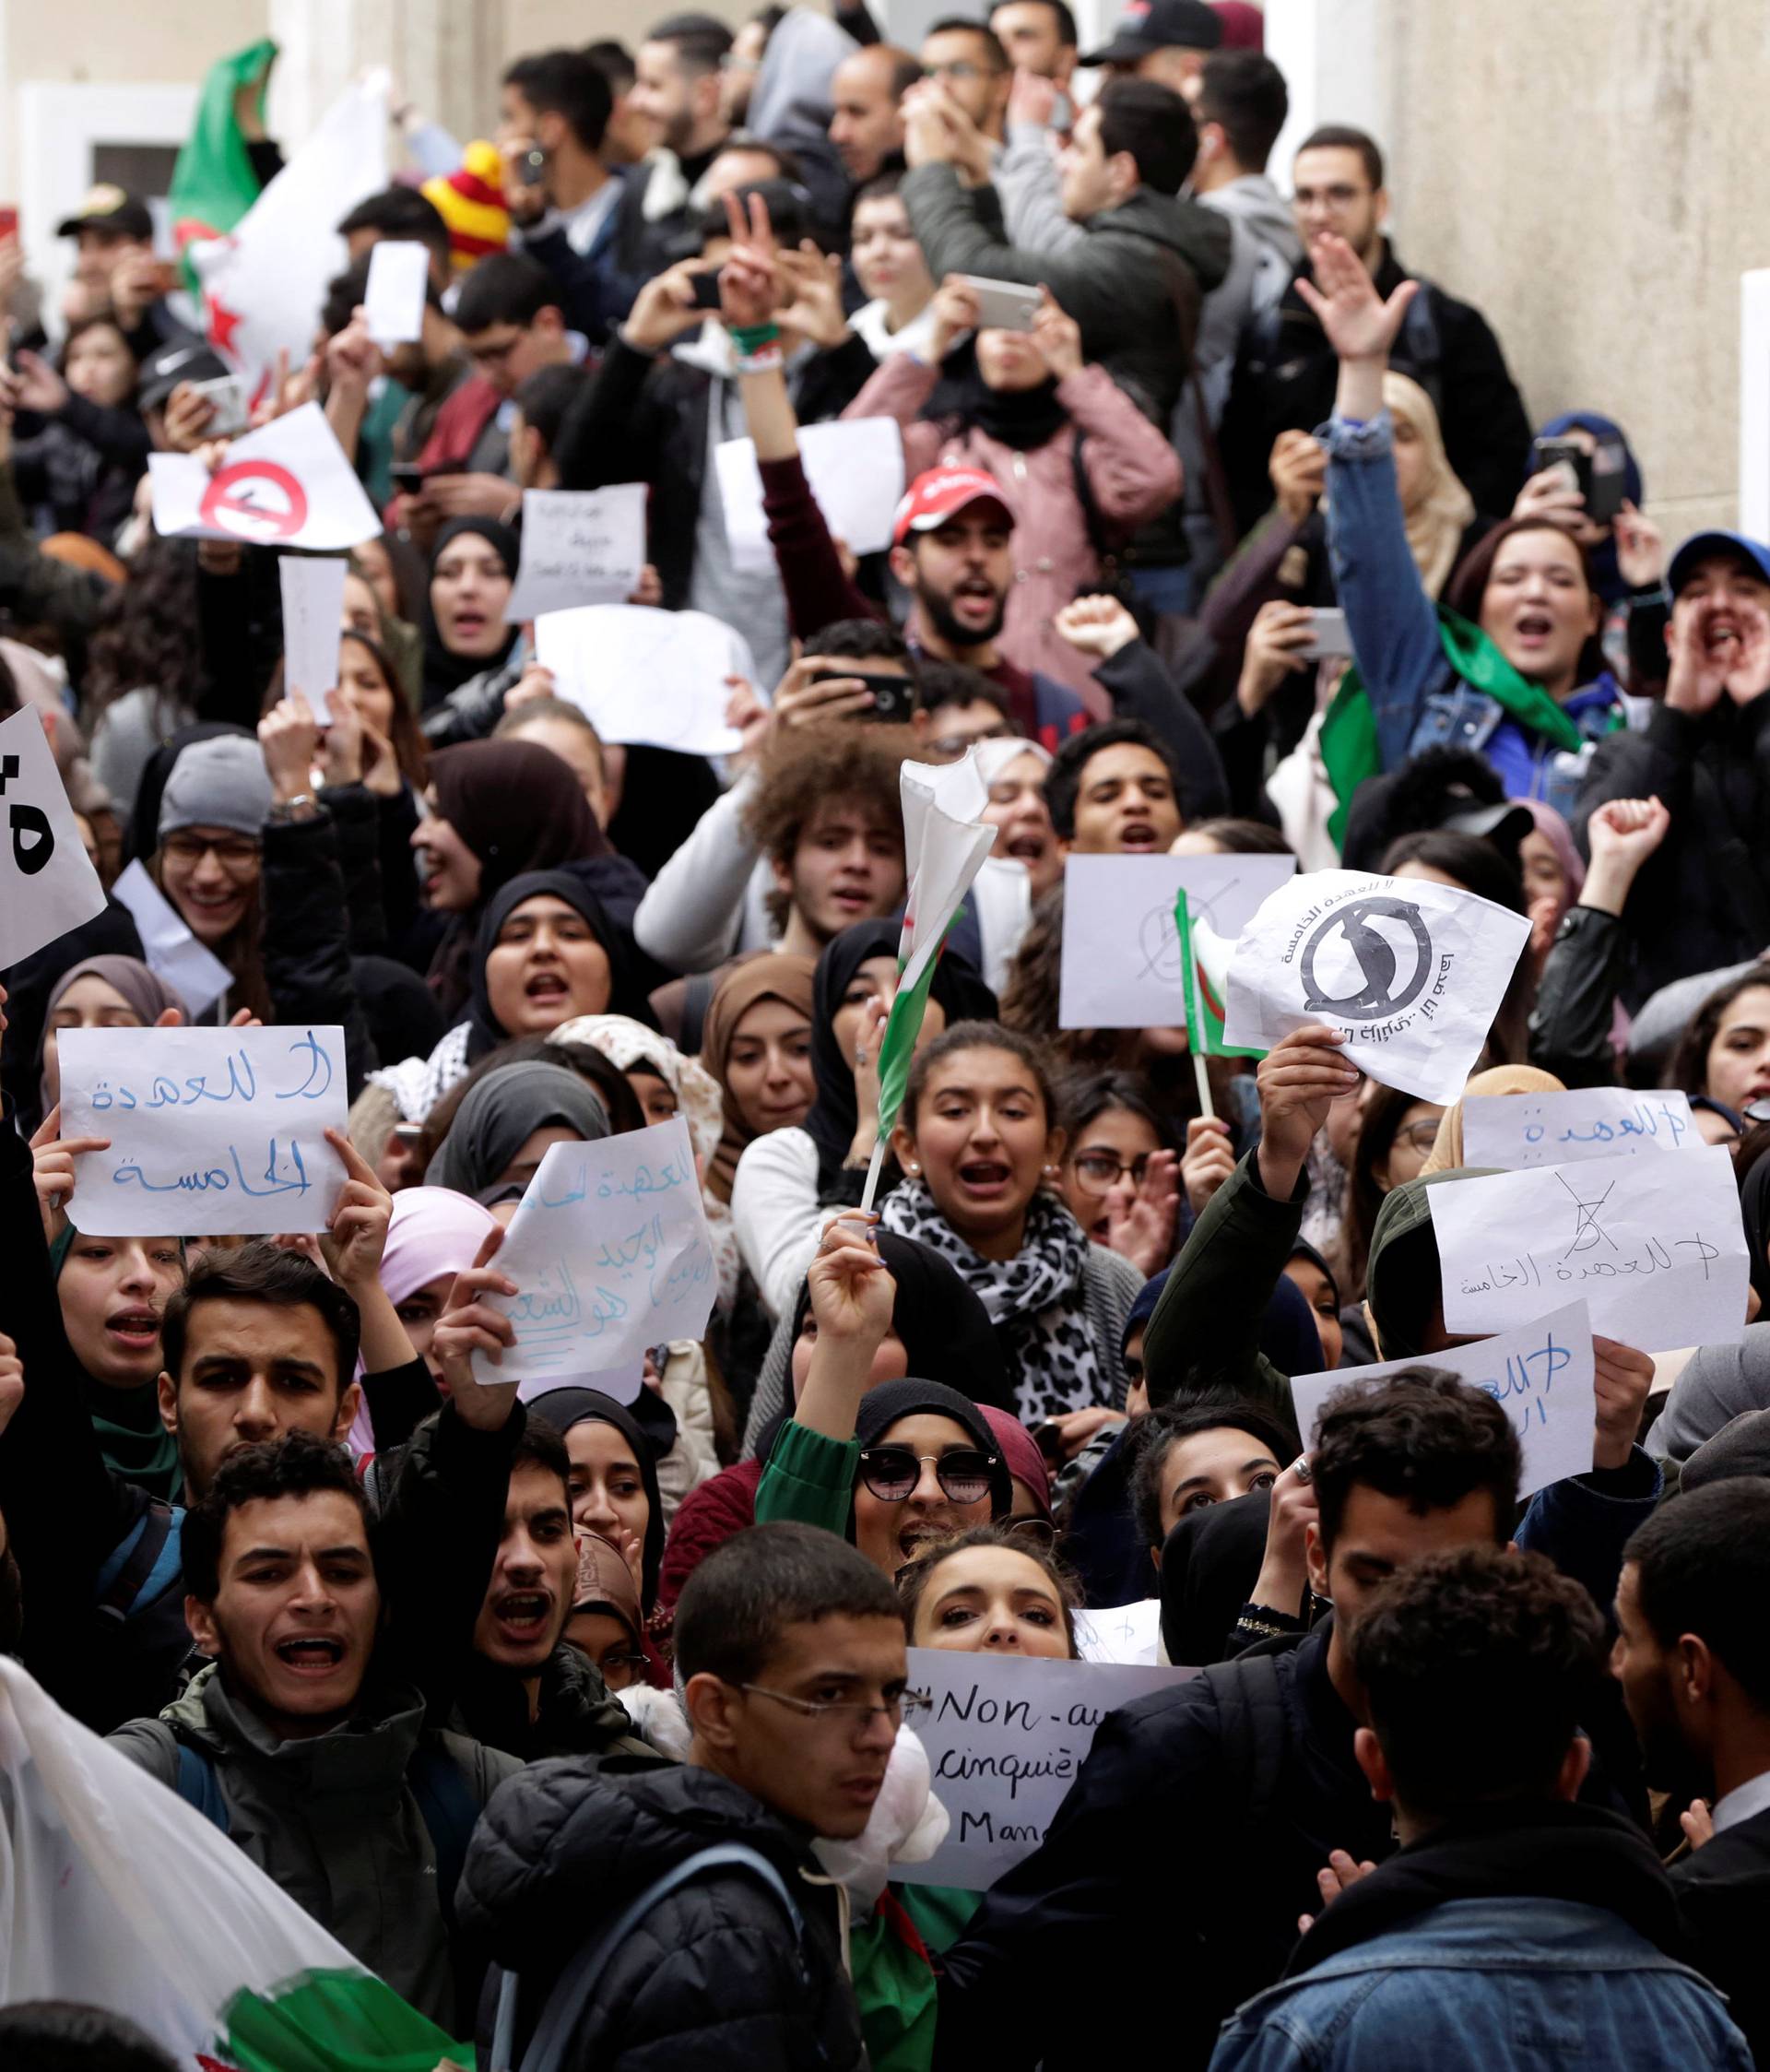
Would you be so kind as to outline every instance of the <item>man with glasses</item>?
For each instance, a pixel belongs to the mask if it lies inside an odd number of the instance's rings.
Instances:
[[[516,2045],[520,2050],[562,1969],[587,1948],[601,1960],[595,1989],[558,2037],[561,2063],[615,2068],[667,2063],[707,2068],[822,2066],[855,2072],[866,2063],[855,1998],[844,1969],[841,1899],[811,1848],[815,1840],[852,1841],[864,1830],[882,1785],[900,1722],[922,1701],[908,1690],[903,1622],[891,1581],[846,1543],[814,1527],[777,1522],[744,1531],[708,1556],[683,1588],[675,1620],[676,1668],[692,1737],[686,1764],[661,1770],[620,1757],[557,1763],[523,1773],[497,1794],[478,1829],[456,1901],[461,1925],[520,1978]]]
[[[1305,256],[1280,299],[1254,316],[1244,333],[1220,432],[1220,442],[1238,516],[1245,527],[1257,522],[1272,501],[1267,468],[1275,439],[1288,429],[1311,432],[1332,414],[1338,359],[1297,289],[1297,278],[1312,276],[1309,250],[1326,233],[1340,236],[1351,246],[1385,298],[1410,274],[1381,228],[1389,212],[1382,152],[1366,133],[1345,125],[1324,125],[1305,138],[1293,161],[1293,212]],[[1436,408],[1448,460],[1484,517],[1505,515],[1527,471],[1531,429],[1498,341],[1480,312],[1423,278],[1390,353],[1390,365],[1419,382]]]
[[[950,100],[987,144],[991,160],[999,155],[1005,142],[1007,105],[1014,76],[1006,50],[992,29],[979,21],[950,18],[935,22],[919,51],[923,73]]]

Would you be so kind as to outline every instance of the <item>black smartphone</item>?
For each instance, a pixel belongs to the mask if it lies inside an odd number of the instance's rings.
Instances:
[[[396,492],[413,495],[419,494],[422,489],[424,471],[417,462],[395,462],[391,465],[389,471],[390,479]]]
[[[542,184],[545,174],[547,161],[545,152],[537,148],[533,148],[514,160],[514,174],[523,185],[533,187]]]
[[[720,295],[717,271],[696,273],[691,277],[693,307],[708,311],[717,311],[720,306]]]
[[[840,681],[856,682],[872,692],[873,708],[855,715],[857,719],[891,724],[909,724],[914,707],[914,685],[907,677],[837,669],[819,671],[810,681],[824,682]]]

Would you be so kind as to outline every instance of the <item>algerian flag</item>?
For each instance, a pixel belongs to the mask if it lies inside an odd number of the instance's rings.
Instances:
[[[862,1204],[870,1210],[889,1136],[900,1111],[938,958],[948,930],[995,841],[997,829],[978,819],[987,802],[987,789],[970,750],[960,762],[947,764],[903,764],[900,775],[908,889],[899,951],[898,982],[879,1056],[879,1095],[878,1137]]]
[[[182,255],[194,242],[219,239],[234,228],[263,191],[238,120],[237,106],[241,93],[254,92],[261,119],[269,73],[278,53],[275,41],[265,39],[215,63],[204,79],[192,132],[179,153],[167,195],[175,243]],[[188,283],[195,291],[198,282],[187,261]]]
[[[1196,1058],[1210,1055],[1263,1058],[1265,1051],[1230,1046],[1224,1040],[1229,970],[1235,948],[1234,941],[1218,935],[1203,918],[1191,915],[1187,892],[1183,885],[1177,894],[1174,914],[1181,952],[1188,1048]]]
[[[250,399],[255,403],[275,376],[279,351],[287,352],[291,369],[303,365],[313,348],[318,319],[329,281],[345,268],[346,250],[335,226],[358,202],[387,184],[387,76],[384,70],[346,89],[328,110],[315,129],[226,238],[195,243],[189,249],[202,286],[207,340],[245,380]]]
[[[135,2020],[183,2066],[200,2065],[208,2072],[432,2072],[445,2059],[471,2067],[472,2045],[455,2042],[362,1967],[206,1817],[57,1707],[18,1663],[0,1658],[0,2005],[60,1998],[100,2007]]]

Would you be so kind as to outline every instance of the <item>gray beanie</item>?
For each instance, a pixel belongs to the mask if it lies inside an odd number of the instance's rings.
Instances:
[[[162,843],[169,835],[192,826],[218,827],[258,839],[272,803],[273,787],[257,739],[242,733],[216,736],[189,745],[178,755],[162,792],[157,835]]]

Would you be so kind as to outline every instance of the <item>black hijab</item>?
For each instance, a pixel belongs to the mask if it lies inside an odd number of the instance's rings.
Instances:
[[[1743,1227],[1749,1249],[1749,1278],[1766,1311],[1770,1311],[1770,1257],[1766,1257],[1766,1248],[1770,1243],[1770,1151],[1760,1154],[1749,1169],[1740,1190]]]
[[[902,924],[892,918],[858,922],[834,936],[819,957],[814,981],[811,1060],[817,1092],[803,1126],[818,1149],[820,1194],[833,1188],[853,1143],[859,1120],[852,1060],[844,1055],[833,1028],[834,1017],[851,983],[864,963],[879,956],[896,961]],[[943,1006],[949,1025],[960,1020],[995,1020],[998,1003],[968,958],[949,947],[937,961],[930,995]]]
[[[1072,420],[1056,395],[1057,382],[1050,377],[1029,390],[1005,391],[990,388],[977,365],[974,333],[954,347],[942,361],[940,380],[923,414],[926,419],[941,420],[956,432],[975,429],[986,436],[1021,453],[1034,450],[1058,436]]]
[[[650,1026],[653,1018],[643,992],[631,976],[631,941],[610,918],[582,878],[567,870],[525,872],[504,884],[484,907],[473,952],[467,1059],[471,1064],[509,1039],[511,1034],[497,1020],[490,1002],[487,973],[488,960],[510,915],[528,898],[551,895],[572,906],[587,922],[608,958],[611,993],[603,1012],[624,1015]]]
[[[1270,1502],[1269,1491],[1258,1490],[1183,1515],[1167,1536],[1162,1552],[1160,1586],[1162,1635],[1168,1659],[1178,1667],[1207,1667],[1225,1659],[1231,1629],[1257,1584],[1264,1556]]]
[[[566,1385],[530,1399],[527,1412],[544,1420],[563,1437],[573,1426],[589,1421],[606,1423],[618,1431],[631,1449],[648,1497],[649,1514],[643,1552],[642,1605],[648,1618],[656,1603],[659,1573],[666,1534],[664,1512],[657,1472],[659,1433],[650,1437],[631,1410],[595,1389]],[[660,1450],[667,1453],[675,1438],[675,1417],[660,1396],[655,1402],[669,1420],[669,1436]]]
[[[862,1395],[856,1415],[855,1437],[863,1450],[879,1443],[891,1427],[903,1418],[921,1414],[947,1416],[962,1426],[981,1452],[996,1459],[990,1474],[992,1519],[1005,1519],[1012,1510],[1011,1474],[986,1420],[974,1403],[960,1391],[937,1381],[913,1377],[880,1383]]]
[[[519,627],[510,625],[502,649],[490,656],[476,657],[454,654],[443,645],[431,599],[431,586],[440,556],[452,541],[466,534],[474,534],[490,544],[513,583],[521,553],[515,530],[493,519],[466,515],[447,521],[437,536],[427,565],[420,627],[423,644],[422,681],[422,709],[428,710],[442,702],[450,693],[479,673],[501,666],[507,659],[518,636]]]

